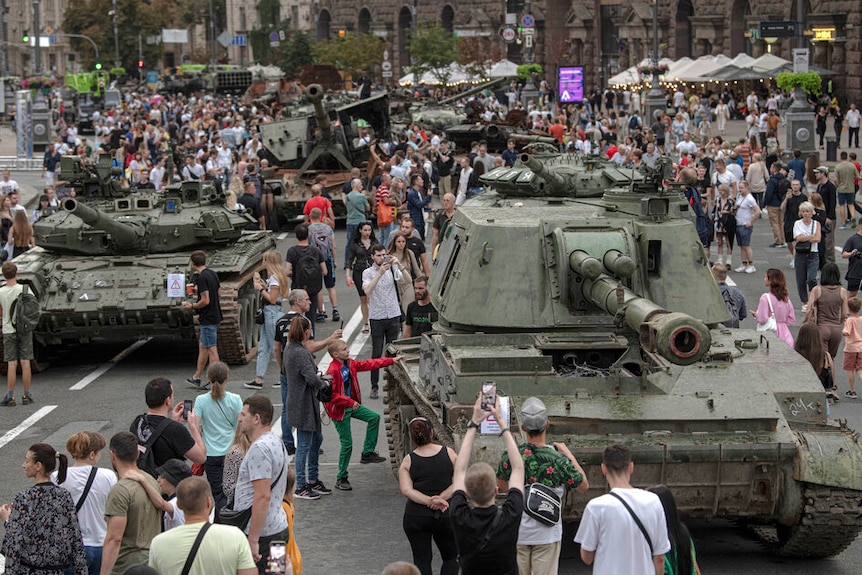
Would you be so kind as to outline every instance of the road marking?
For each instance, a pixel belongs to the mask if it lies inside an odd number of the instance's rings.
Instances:
[[[69,388],[71,390],[81,390],[94,381],[103,375],[118,363],[130,355],[130,354],[150,341],[151,337],[136,341],[131,345],[119,353],[108,362],[102,365]]]
[[[725,282],[728,286],[735,287],[738,285],[732,280],[733,279],[729,276],[728,276],[725,281]]]
[[[41,408],[35,413],[26,419],[16,427],[8,432],[0,438],[0,448],[2,448],[34,424],[58,407],[57,405],[49,405]]]
[[[282,232],[277,236],[277,240],[283,240],[287,238],[288,234],[287,232]]]

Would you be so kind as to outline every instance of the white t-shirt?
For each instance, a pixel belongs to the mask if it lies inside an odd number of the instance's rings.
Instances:
[[[288,528],[286,516],[282,509],[281,504],[285,489],[287,477],[287,454],[280,438],[270,431],[264,434],[253,442],[241,464],[236,485],[234,508],[238,510],[250,508],[253,502],[254,492],[252,481],[264,479],[271,485],[271,492],[267,515],[263,527],[261,536],[271,536]],[[278,481],[272,486],[273,481],[278,477]]]
[[[730,188],[731,194],[735,193],[733,184],[737,183],[739,181],[737,177],[732,173],[726,169],[722,174],[717,171],[716,170],[713,174],[712,182],[714,186],[722,185],[726,185]]]
[[[102,547],[106,534],[107,525],[104,514],[108,493],[117,482],[117,478],[113,471],[99,467],[86,499],[77,515],[84,545],[91,547]],[[73,502],[77,505],[92,470],[92,466],[68,467],[66,480],[60,486],[69,491]],[[52,472],[51,477],[52,482],[57,483],[57,472]]]
[[[735,204],[737,209],[736,218],[737,226],[745,226],[754,219],[755,209],[757,202],[751,193],[744,195],[741,194],[738,196]]]
[[[13,191],[17,191],[20,189],[17,181],[11,179],[7,181],[0,180],[0,194],[7,195]]]
[[[163,513],[163,528],[165,532],[171,529],[185,524],[185,519],[183,511],[178,508],[176,495],[169,500],[169,502],[173,509],[173,514],[172,516],[167,513]]]
[[[793,228],[793,237],[794,239],[801,235],[813,235],[819,226],[816,220],[812,220],[810,225],[806,225],[803,219],[799,219],[795,221]],[[818,253],[819,251],[818,247],[819,243],[811,242],[811,253]]]
[[[590,501],[586,507],[575,538],[584,550],[596,553],[592,575],[644,575],[655,571],[647,540],[623,504],[609,493]],[[658,496],[645,490],[615,488],[611,491],[623,497],[641,521],[653,544],[653,555],[661,555],[670,551],[664,511]]]

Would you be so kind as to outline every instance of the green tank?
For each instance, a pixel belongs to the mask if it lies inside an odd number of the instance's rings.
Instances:
[[[386,426],[393,470],[411,449],[406,424],[416,415],[430,419],[441,442],[458,449],[483,381],[495,381],[499,395],[509,397],[512,428],[521,443],[519,410],[526,397],[537,396],[547,404],[550,423],[548,441],[565,441],[585,467],[591,488],[587,493],[568,492],[563,516],[567,522],[578,522],[586,503],[609,489],[600,468],[602,450],[619,441],[630,446],[635,464],[634,483],[641,487],[666,483],[673,491],[682,516],[689,518],[722,518],[743,521],[777,553],[790,556],[833,556],[847,547],[862,529],[862,452],[856,432],[828,419],[824,388],[808,362],[770,332],[722,327],[729,313],[712,277],[686,201],[679,188],[661,186],[662,169],[618,182],[612,171],[600,174],[603,191],[579,187],[582,160],[547,154],[542,160],[523,156],[513,171],[490,171],[485,178],[493,189],[461,206],[443,231],[427,288],[440,317],[432,332],[391,344],[389,352],[407,357],[386,371]],[[497,436],[479,436],[472,457],[496,465],[503,450]]]
[[[125,189],[111,175],[110,157],[103,156],[98,165],[86,165],[71,155],[62,159],[62,173],[76,193],[61,200],[61,210],[33,224],[36,247],[15,258],[20,281],[29,283],[41,302],[43,313],[33,338],[40,360],[47,359],[43,351],[66,343],[86,343],[95,338],[130,340],[152,336],[171,336],[183,339],[196,339],[199,331],[195,314],[182,308],[187,284],[192,283],[188,257],[198,248],[207,252],[207,267],[217,272],[221,283],[219,295],[224,319],[218,330],[219,358],[234,364],[247,362],[255,355],[259,329],[254,320],[259,298],[253,286],[253,274],[262,268],[262,254],[276,245],[271,232],[243,230],[253,220],[251,216],[225,208],[223,195],[206,182],[192,181],[168,186],[164,191]],[[168,297],[168,289],[182,290],[182,297]],[[168,285],[169,274],[179,274],[170,280],[177,285]]]

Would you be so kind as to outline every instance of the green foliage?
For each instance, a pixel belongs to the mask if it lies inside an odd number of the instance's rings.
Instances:
[[[294,76],[297,70],[304,66],[313,64],[312,49],[313,44],[311,38],[304,32],[293,32],[277,51],[277,64],[287,76]]]
[[[524,64],[517,67],[517,76],[522,79],[526,80],[531,79],[533,75],[542,73],[542,66],[538,64]]]
[[[334,66],[341,71],[353,75],[361,73],[382,61],[385,44],[381,39],[371,34],[361,34],[347,33],[342,37],[336,37],[324,42],[319,42],[313,46],[314,63]]]
[[[412,59],[411,71],[419,75],[429,72],[441,83],[447,83],[451,74],[451,63],[457,59],[456,40],[452,34],[435,22],[426,22],[419,25],[416,33],[410,35],[408,49]]]
[[[126,69],[122,67],[112,67],[109,72],[112,78],[113,77],[117,77],[124,76],[126,73]]]
[[[803,73],[783,72],[776,77],[776,84],[784,91],[791,92],[797,87],[801,88],[807,95],[816,96],[820,96],[822,89],[822,81],[820,75],[813,71]]]

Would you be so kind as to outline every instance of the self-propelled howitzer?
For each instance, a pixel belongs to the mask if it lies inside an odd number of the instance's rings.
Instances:
[[[746,521],[778,553],[795,556],[832,556],[846,548],[862,529],[862,450],[856,432],[827,420],[825,392],[809,363],[772,333],[723,328],[728,312],[694,228],[687,201],[679,189],[656,184],[664,179],[648,173],[619,186],[605,186],[600,198],[585,194],[576,182],[579,160],[544,156],[540,166],[526,157],[510,173],[501,168],[484,175],[497,177],[487,192],[463,204],[443,229],[427,288],[439,316],[432,332],[390,345],[389,352],[407,357],[387,370],[386,426],[395,470],[411,447],[406,423],[414,416],[427,417],[441,441],[458,448],[484,381],[495,381],[499,395],[509,398],[511,427],[522,443],[519,410],[529,396],[539,397],[547,406],[550,425],[547,442],[566,442],[586,470],[591,490],[584,494],[569,492],[565,500],[564,520],[578,521],[588,500],[609,489],[600,467],[603,448],[618,441],[630,446],[635,464],[634,484],[639,487],[665,483],[673,490],[681,515],[690,518],[726,518]],[[499,438],[480,436],[472,456],[496,465],[501,455]],[[546,193],[535,192],[538,179],[546,183]]]

